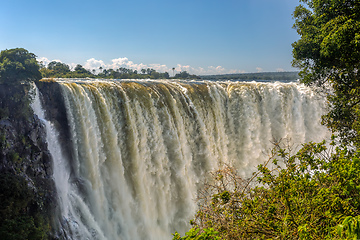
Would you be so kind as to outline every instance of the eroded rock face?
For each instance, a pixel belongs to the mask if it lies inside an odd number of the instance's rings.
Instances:
[[[33,177],[40,177],[44,178],[52,176],[51,159],[50,154],[47,148],[45,128],[35,114],[30,121],[25,121],[21,119],[8,119],[0,121],[0,129],[2,140],[1,148],[0,150],[1,162],[0,171],[9,171],[11,168],[13,172],[25,173],[31,168],[32,174],[26,173]]]
[[[57,206],[56,201],[56,188],[53,180],[52,159],[47,147],[45,127],[37,116],[33,114],[31,109],[28,104],[26,86],[20,87],[12,87],[0,85],[0,105],[1,109],[0,120],[0,179],[2,184],[10,184],[10,186],[0,186],[1,189],[10,188],[13,186],[14,190],[0,196],[1,200],[0,212],[4,212],[8,208],[15,208],[11,211],[0,220],[0,226],[6,226],[8,220],[16,223],[19,219],[27,219],[38,227],[42,224],[44,232],[50,232],[50,230],[55,224],[54,218]],[[11,237],[17,230],[10,227],[0,227],[1,234],[6,234]],[[43,235],[39,233],[36,237],[42,239],[52,238],[52,233]],[[26,187],[18,187],[25,179]],[[29,226],[29,236],[34,233]],[[44,221],[40,225],[40,221]],[[27,228],[24,226],[17,226],[22,227]]]
[[[73,154],[73,150],[70,139],[71,139],[70,135],[70,129],[66,113],[66,109],[62,93],[61,86],[56,82],[38,82],[37,85],[41,94],[41,98],[43,99],[42,103],[45,110],[46,119],[50,121],[55,127],[59,134],[59,141],[63,151],[64,156],[71,161]]]

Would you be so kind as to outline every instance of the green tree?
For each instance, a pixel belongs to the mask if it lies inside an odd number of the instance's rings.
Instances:
[[[359,228],[354,218],[360,214],[360,151],[353,152],[340,148],[328,150],[324,143],[307,143],[295,154],[291,154],[278,144],[273,150],[272,155],[267,163],[258,166],[258,171],[249,179],[244,179],[239,176],[234,168],[226,167],[212,173],[212,177],[199,194],[199,211],[191,222],[194,228],[185,235],[195,237],[182,239],[195,239],[210,229],[222,239],[335,239],[339,235],[353,236],[354,232],[359,232]],[[174,239],[181,239],[180,236],[175,234]]]
[[[85,74],[90,74],[90,72],[81,65],[79,64],[78,63],[74,69],[76,73]]]
[[[195,75],[190,75],[187,71],[183,71],[179,73],[174,76],[174,78],[181,79],[198,79],[201,78]]]
[[[27,84],[31,81],[37,81],[41,79],[41,74],[39,70],[39,66],[35,55],[22,48],[15,48],[17,49],[3,50],[0,54],[0,119],[11,117],[21,118],[23,117],[27,118],[31,115],[32,111],[29,105],[31,101],[31,97],[29,93],[31,85]]]
[[[158,79],[160,76],[160,74],[156,71],[155,70],[151,72],[151,78],[156,79]]]
[[[321,86],[325,88],[332,87],[327,92],[330,105],[330,111],[324,118],[324,123],[331,128],[334,132],[338,132],[344,143],[352,142],[359,145],[360,141],[359,105],[360,101],[360,74],[359,70],[360,64],[360,1],[356,0],[301,0],[306,6],[300,5],[296,8],[294,14],[295,22],[294,27],[301,37],[297,42],[293,43],[293,66],[301,68],[300,76],[303,83],[310,85],[314,85]]]
[[[26,82],[33,81],[37,81],[41,79],[41,74],[39,70],[39,66],[35,54],[31,53],[26,50],[22,48],[14,48],[16,49],[3,50],[0,54],[0,83],[11,85]]]
[[[169,79],[170,77],[169,73],[167,72],[163,72],[165,73],[160,74],[160,77],[165,79]]]
[[[150,74],[155,71],[155,70],[151,68],[152,69],[148,68],[147,67],[146,72],[148,75],[152,75]]]
[[[53,71],[54,75],[59,76],[64,75],[70,72],[70,69],[68,65],[60,62],[54,61],[53,61],[48,64],[48,69]]]
[[[0,233],[1,239],[8,240],[12,240],[16,239],[21,240],[26,239],[30,240],[47,239],[47,232],[49,232],[49,226],[45,224],[44,217],[38,213],[41,207],[37,202],[32,189],[28,187],[26,180],[22,176],[0,172],[0,203],[1,201],[0,210],[1,217],[0,220]]]
[[[189,78],[190,74],[188,73],[186,72],[188,71],[183,71],[175,75],[175,78],[180,78],[184,79]]]

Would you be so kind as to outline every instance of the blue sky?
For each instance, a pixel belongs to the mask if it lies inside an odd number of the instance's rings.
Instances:
[[[0,0],[0,50],[22,47],[36,54],[41,61],[59,60],[72,66],[78,63],[88,68],[109,67],[115,68],[122,66],[135,69],[150,67],[163,72],[175,67],[177,72],[186,70],[191,73],[204,74],[269,71],[288,71],[297,70],[291,67],[292,53],[291,44],[299,38],[292,26],[294,21],[291,16],[299,0],[184,0],[180,1],[166,0],[147,1],[143,0],[104,0],[100,1],[90,0]]]

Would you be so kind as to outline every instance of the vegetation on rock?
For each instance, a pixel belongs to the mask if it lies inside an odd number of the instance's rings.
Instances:
[[[51,174],[50,156],[46,148],[44,129],[38,118],[34,116],[30,105],[32,98],[30,91],[30,82],[37,82],[41,77],[38,64],[33,53],[21,48],[1,51],[0,56],[0,203],[0,238],[5,240],[22,239],[48,239],[50,230],[50,212],[53,207],[54,193],[54,186]]]
[[[251,179],[242,179],[233,168],[227,167],[213,173],[212,181],[207,183],[199,195],[199,210],[194,220],[190,221],[194,228],[190,232],[197,232],[202,233],[212,228],[215,235],[205,239],[338,239],[342,239],[343,231],[338,232],[338,227],[346,218],[360,216],[360,151],[355,152],[342,148],[327,149],[324,143],[307,143],[298,153],[293,154],[278,145],[274,148],[272,154],[267,163],[258,166],[258,170]],[[181,238],[177,234],[173,239],[197,239],[198,235],[191,238]]]
[[[5,119],[9,117],[16,118],[27,118],[31,116],[32,111],[29,105],[31,101],[32,97],[30,93],[30,82],[36,82],[41,79],[41,75],[35,54],[29,52],[22,48],[16,48],[14,49],[4,50],[0,52],[0,114],[0,119]]]
[[[2,240],[10,240],[31,239],[35,240],[42,239],[46,239],[47,234],[50,229],[49,224],[44,222],[44,216],[39,214],[39,207],[34,192],[28,186],[28,182],[23,177],[9,173],[0,173],[0,203],[1,201],[0,210],[1,217],[0,222],[0,235]]]
[[[0,52],[0,84],[13,85],[17,85],[15,84],[22,83],[32,81],[37,81],[41,79],[41,74],[39,71],[39,66],[37,62],[36,57],[33,53],[30,53],[26,50],[22,48],[14,48],[16,49],[4,50]]]

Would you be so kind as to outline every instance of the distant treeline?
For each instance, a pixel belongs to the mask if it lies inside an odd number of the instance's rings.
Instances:
[[[293,81],[299,79],[298,72],[272,72],[250,73],[233,74],[215,75],[206,75],[200,76],[189,74],[186,70],[176,74],[171,78],[168,72],[161,73],[151,68],[143,69],[139,71],[122,67],[115,69],[106,69],[101,67],[98,69],[87,69],[78,63],[74,69],[70,69],[69,65],[61,62],[53,61],[46,66],[40,63],[40,71],[43,78],[96,78],[119,79],[193,79],[216,80],[243,80],[247,81],[256,80],[270,80]]]
[[[299,77],[298,72],[261,72],[259,73],[247,73],[233,74],[215,75],[211,75],[201,76],[200,75],[201,79],[212,80],[281,80],[294,81],[298,79],[299,79]]]
[[[40,64],[40,71],[43,78],[97,78],[120,79],[168,79],[172,78],[181,79],[199,79],[199,77],[195,75],[190,74],[185,71],[180,72],[171,78],[168,72],[161,73],[151,68],[143,69],[139,71],[122,67],[115,69],[106,69],[101,67],[98,69],[91,69],[93,70],[85,69],[82,65],[78,64],[72,71],[67,64],[55,61],[51,61],[47,66]]]

